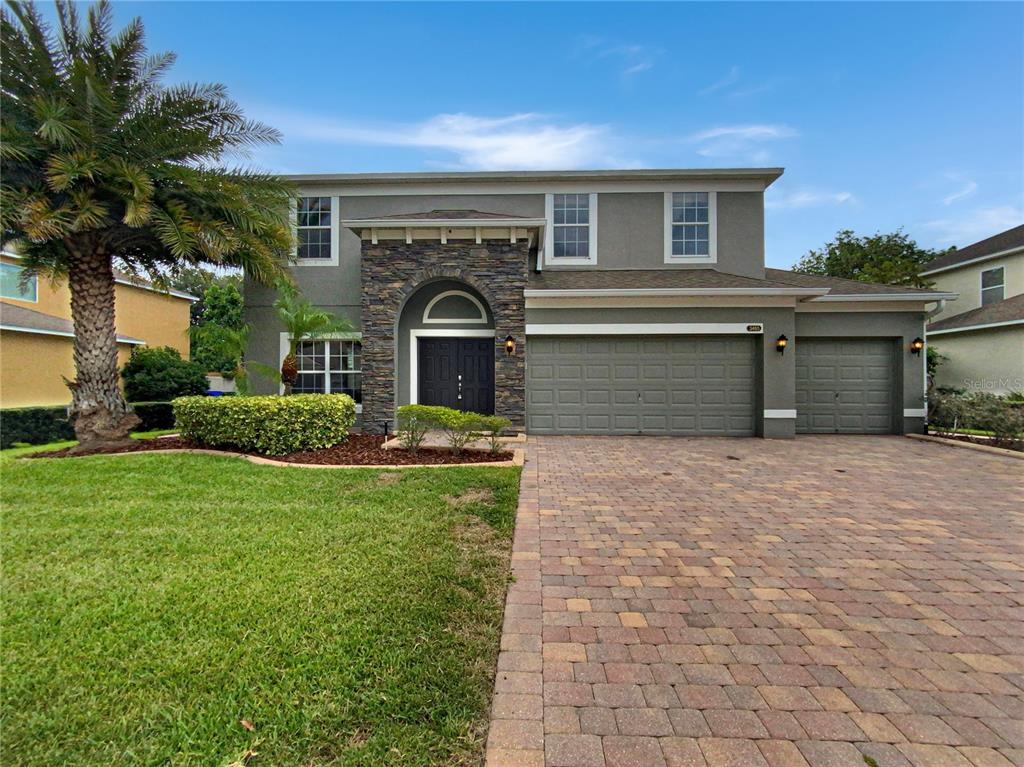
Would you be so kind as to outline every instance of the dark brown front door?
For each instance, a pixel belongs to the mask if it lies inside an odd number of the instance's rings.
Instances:
[[[461,410],[490,415],[494,413],[494,356],[495,342],[493,338],[419,338],[418,343],[418,400],[421,405],[441,405]]]

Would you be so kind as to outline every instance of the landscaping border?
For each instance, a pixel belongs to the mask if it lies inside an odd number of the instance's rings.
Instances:
[[[233,457],[245,459],[254,464],[261,465],[315,469],[372,469],[389,470],[423,468],[456,468],[473,467],[502,468],[523,467],[525,460],[525,450],[514,448],[512,460],[455,464],[310,464],[281,461],[239,452],[198,448],[167,448],[169,449],[143,450],[75,456],[63,456],[59,460],[70,458],[87,458],[100,456],[107,457],[139,455],[182,454],[194,454]],[[27,455],[16,460],[40,460]]]
[[[931,442],[951,447],[956,447],[970,449],[1020,460],[1024,460],[1024,452],[991,446],[951,439],[930,435],[909,433],[904,436],[917,440]]]

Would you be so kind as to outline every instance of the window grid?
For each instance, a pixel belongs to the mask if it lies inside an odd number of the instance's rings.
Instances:
[[[710,220],[709,195],[705,192],[684,192],[672,194],[672,256],[710,256]]]
[[[981,305],[984,306],[999,302],[1004,299],[1004,288],[1005,284],[1004,273],[1004,267],[998,267],[981,272]]]
[[[553,199],[553,258],[569,258],[590,259],[590,225],[589,194],[554,194]]]
[[[21,279],[23,270],[19,265],[3,263],[0,266],[0,297],[31,302],[38,302],[38,280],[36,275],[31,275],[22,286]]]
[[[341,393],[350,395],[357,404],[361,403],[361,343],[357,341],[339,340],[307,340],[300,343],[297,350],[298,369],[299,373],[293,388],[294,393]]]
[[[298,240],[297,258],[302,259],[331,259],[331,218],[332,214],[330,197],[304,197],[299,199],[296,210],[297,216],[296,220]]]

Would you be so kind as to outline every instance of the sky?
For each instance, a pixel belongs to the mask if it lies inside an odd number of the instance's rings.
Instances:
[[[785,268],[847,227],[862,235],[903,229],[924,247],[962,246],[1024,222],[1024,3],[524,3],[116,2],[117,21],[142,16],[151,50],[179,54],[169,81],[221,81],[249,115],[281,130],[283,143],[254,152],[249,164],[282,173],[447,170],[783,166],[786,174],[766,192],[766,252],[768,265]]]

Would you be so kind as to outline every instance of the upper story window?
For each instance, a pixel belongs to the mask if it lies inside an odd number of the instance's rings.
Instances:
[[[717,261],[716,210],[716,193],[700,191],[665,193],[665,262],[670,263],[713,263]]]
[[[32,275],[22,284],[22,268],[16,264],[0,263],[0,297],[31,302],[38,302],[38,280],[36,275]]]
[[[992,269],[985,270],[981,272],[981,305],[983,306],[1002,301],[1004,298],[1005,281],[1004,276],[1004,267],[1000,266]]]
[[[596,237],[596,219],[597,195],[585,193],[567,193],[546,195],[546,206],[548,225],[545,244],[546,262],[554,264],[589,264],[596,263],[597,246]]]
[[[336,207],[337,198],[325,196],[299,198],[296,207],[296,229],[298,245],[296,255],[299,260],[314,263],[337,263],[338,219]]]

